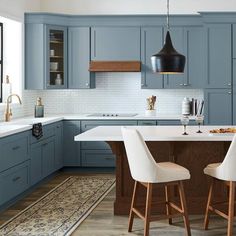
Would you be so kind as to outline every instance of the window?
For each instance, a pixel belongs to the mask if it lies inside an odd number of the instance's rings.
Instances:
[[[2,90],[3,74],[3,23],[0,23],[0,102],[2,102]]]

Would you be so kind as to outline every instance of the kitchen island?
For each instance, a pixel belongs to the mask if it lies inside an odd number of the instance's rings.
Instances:
[[[152,154],[157,162],[171,161],[181,165],[189,169],[191,176],[190,180],[185,181],[185,189],[188,207],[190,214],[203,214],[205,209],[209,185],[208,177],[203,172],[204,167],[210,163],[221,162],[224,158],[226,153],[233,138],[233,134],[210,134],[210,130],[220,128],[215,126],[206,126],[202,127],[203,134],[196,133],[199,127],[193,126],[188,127],[187,131],[189,135],[182,135],[183,130],[182,126],[132,126],[140,131]],[[134,182],[131,177],[125,150],[120,126],[100,126],[78,135],[73,139],[76,141],[106,141],[110,146],[113,152],[116,156],[116,199],[114,203],[114,214],[128,214],[129,210]],[[165,208],[158,205],[158,201],[164,197],[164,189],[161,185],[155,186],[153,207],[156,212],[162,212]],[[218,183],[217,191],[213,194],[218,202],[227,197],[227,188],[222,184]],[[173,200],[178,200],[178,195],[176,189],[172,187],[171,192]],[[144,188],[138,200],[141,205],[144,203],[145,193]]]

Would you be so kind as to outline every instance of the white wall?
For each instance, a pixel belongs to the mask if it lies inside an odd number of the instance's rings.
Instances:
[[[77,14],[161,14],[166,13],[166,0],[41,0],[41,10],[48,12],[55,12]],[[199,11],[236,11],[236,0],[177,0],[170,0],[170,12],[178,14],[186,13],[195,14]]]
[[[23,21],[24,17],[24,12],[31,11],[40,11],[40,0],[0,0],[0,14],[1,16],[11,18],[17,20]]]

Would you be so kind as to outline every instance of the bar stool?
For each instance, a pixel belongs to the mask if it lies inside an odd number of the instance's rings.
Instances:
[[[204,224],[204,229],[206,230],[208,229],[209,221],[209,211],[211,211],[219,215],[228,220],[228,227],[227,234],[228,236],[232,236],[233,235],[233,231],[234,209],[235,194],[236,172],[236,168],[235,170],[236,162],[236,135],[235,135],[227,153],[222,163],[216,163],[210,164],[204,169],[204,173],[212,177],[208,197],[206,210]],[[228,205],[229,203],[228,210],[228,214],[226,214],[218,209],[214,208],[212,202],[212,195],[214,184],[216,180],[224,181],[229,187],[229,198]]]
[[[183,180],[190,179],[190,174],[188,170],[181,166],[171,162],[156,163],[147,146],[140,133],[135,129],[122,127],[122,133],[131,175],[135,182],[133,191],[133,195],[131,205],[129,217],[128,232],[131,232],[132,230],[134,215],[136,215],[144,220],[144,236],[149,236],[149,230],[150,222],[159,220],[164,219],[169,219],[169,224],[172,224],[172,218],[180,216],[183,216],[185,226],[187,235],[190,236],[191,234],[185,197],[183,185]],[[165,183],[165,189],[166,201],[164,202],[166,205],[166,216],[159,216],[151,215],[152,196],[153,184],[157,184],[160,183]],[[139,186],[143,186],[147,188],[146,199],[145,213],[143,214],[136,206],[138,190]],[[181,204],[181,208],[169,200],[168,191],[168,185],[177,185]],[[180,213],[176,214],[171,214],[171,207]]]

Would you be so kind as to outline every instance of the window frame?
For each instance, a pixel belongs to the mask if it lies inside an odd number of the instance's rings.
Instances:
[[[0,84],[1,82],[0,87],[0,103],[2,103],[3,93],[2,85],[3,81],[3,24],[4,23],[0,22],[0,51],[1,49],[0,58],[0,66],[1,70],[0,75]]]

